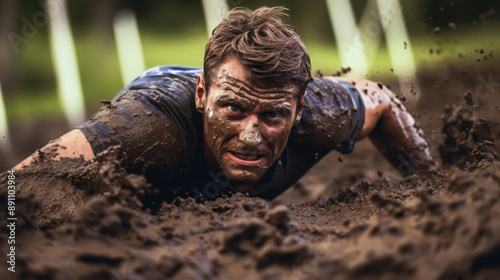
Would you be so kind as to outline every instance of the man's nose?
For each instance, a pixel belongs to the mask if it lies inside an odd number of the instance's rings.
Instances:
[[[240,141],[244,143],[249,146],[256,146],[260,144],[262,140],[261,135],[259,129],[259,120],[257,116],[252,116],[248,118],[247,118],[244,124],[243,130],[240,134]]]

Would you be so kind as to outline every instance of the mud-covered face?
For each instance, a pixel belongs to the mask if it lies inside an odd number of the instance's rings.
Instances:
[[[253,79],[250,71],[235,58],[229,58],[219,68],[210,86],[208,95],[204,95],[203,76],[198,79],[196,98],[198,110],[204,114],[203,126],[205,155],[209,164],[216,168],[220,168],[231,180],[231,186],[238,191],[246,191],[257,183],[278,158],[285,148],[292,126],[300,120],[300,107],[297,106],[296,87],[274,88],[267,88]]]

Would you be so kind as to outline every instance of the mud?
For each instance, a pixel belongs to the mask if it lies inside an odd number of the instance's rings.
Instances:
[[[430,70],[418,73],[421,95],[418,104],[405,104],[425,133],[432,153],[443,164],[439,172],[402,177],[368,141],[357,142],[355,152],[340,157],[336,151],[322,159],[316,167],[286,192],[272,201],[236,194],[200,204],[191,199],[176,199],[171,203],[156,204],[157,191],[148,184],[144,176],[127,173],[120,159],[123,151],[118,147],[106,150],[91,164],[80,159],[55,161],[46,160],[54,156],[51,151],[37,154],[38,164],[16,172],[15,223],[15,244],[9,244],[7,201],[8,172],[0,173],[0,279],[298,279],[498,279],[500,274],[500,164],[498,156],[500,96],[499,80],[500,66],[489,46],[485,48],[457,55],[457,60],[470,62],[464,66],[457,63],[438,66],[429,64]],[[164,155],[151,148],[147,154],[128,153],[132,156],[150,160],[138,163],[137,170],[150,165]],[[7,271],[10,246],[15,246],[15,273]],[[143,140],[146,146],[171,147],[176,143],[155,143],[151,138]],[[429,47],[429,56],[441,54],[441,45]],[[155,126],[157,116],[145,110],[151,121],[143,126]],[[377,84],[381,88],[389,82],[397,93],[397,81],[384,81]],[[492,9],[478,17],[482,21],[495,14]],[[406,103],[405,95],[416,94],[413,88],[410,92],[401,92],[401,102]],[[436,26],[432,31],[439,36],[447,31]],[[338,76],[352,71],[349,66],[334,74]],[[38,127],[37,133],[41,134],[50,127]],[[451,21],[448,26],[452,30],[457,28]],[[126,129],[126,122],[120,122],[120,128]],[[112,102],[105,102],[104,106],[114,106]],[[376,82],[380,77],[367,77]]]
[[[173,203],[160,205],[158,213],[150,211],[147,201],[155,193],[142,176],[127,174],[119,161],[120,147],[105,151],[92,163],[76,160],[48,161],[50,154],[37,158],[39,165],[16,172],[16,273],[1,269],[0,279],[298,279],[496,279],[500,273],[500,165],[495,145],[499,136],[494,113],[488,119],[469,94],[462,91],[456,103],[441,112],[440,139],[435,151],[443,161],[442,171],[424,176],[412,175],[402,179],[372,148],[363,143],[358,144],[358,154],[326,157],[316,170],[274,201],[268,201],[239,194],[200,204],[191,199],[177,199]],[[7,235],[1,235],[2,264],[6,262]],[[0,194],[0,208],[7,209],[7,190],[3,186]],[[0,227],[6,228],[6,211],[0,211]],[[0,185],[7,186],[7,172],[0,176]],[[431,122],[420,118],[425,127]]]

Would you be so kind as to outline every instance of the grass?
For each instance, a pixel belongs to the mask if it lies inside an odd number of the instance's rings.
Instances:
[[[38,119],[59,117],[63,115],[58,99],[48,42],[45,34],[39,34],[19,51],[17,63],[24,79],[21,86],[9,92],[5,98],[8,119],[12,125]],[[100,106],[99,100],[113,98],[123,87],[118,60],[113,39],[99,40],[88,33],[75,33],[75,42],[77,49],[78,60],[87,111],[95,112]],[[499,42],[495,37],[497,26],[476,27],[472,26],[452,32],[440,34],[413,34],[411,41],[417,66],[420,69],[444,62],[465,63],[474,63],[479,54],[474,51],[484,46],[487,55],[491,49],[499,49]],[[188,30],[182,34],[160,34],[144,31],[141,35],[147,69],[158,65],[184,65],[198,67],[202,66],[204,48],[207,38],[204,28]],[[304,41],[310,53],[313,66],[313,73],[320,68],[325,75],[340,71],[340,60],[335,46],[329,43]],[[381,79],[385,76],[390,76],[391,63],[386,48],[382,45],[373,62],[370,78],[376,75]],[[462,53],[462,58],[458,60],[458,53]],[[430,53],[429,48],[433,48],[434,54]],[[435,53],[438,49],[440,54]]]

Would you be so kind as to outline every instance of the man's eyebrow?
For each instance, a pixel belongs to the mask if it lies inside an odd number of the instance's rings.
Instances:
[[[228,76],[226,76],[227,81],[224,82],[231,87],[235,87],[249,95],[264,99],[277,99],[282,98],[286,95],[292,93],[292,90],[284,89],[275,89],[275,88],[267,90],[260,90],[256,89],[249,84],[244,81]]]
[[[221,95],[223,96],[218,96],[215,98],[215,102],[235,102],[239,101],[239,98],[231,97],[233,96]]]
[[[264,105],[265,110],[272,111],[277,111],[284,114],[288,114],[292,112],[291,104],[290,106],[289,103],[280,103],[278,104],[270,104]]]
[[[276,106],[276,110],[277,110],[283,113],[291,113],[292,111],[291,107],[284,105],[282,106]]]
[[[218,96],[215,98],[215,102],[220,103],[235,103],[246,106],[250,106],[252,102],[249,101],[243,98],[241,98],[225,95],[221,95],[223,96]]]

